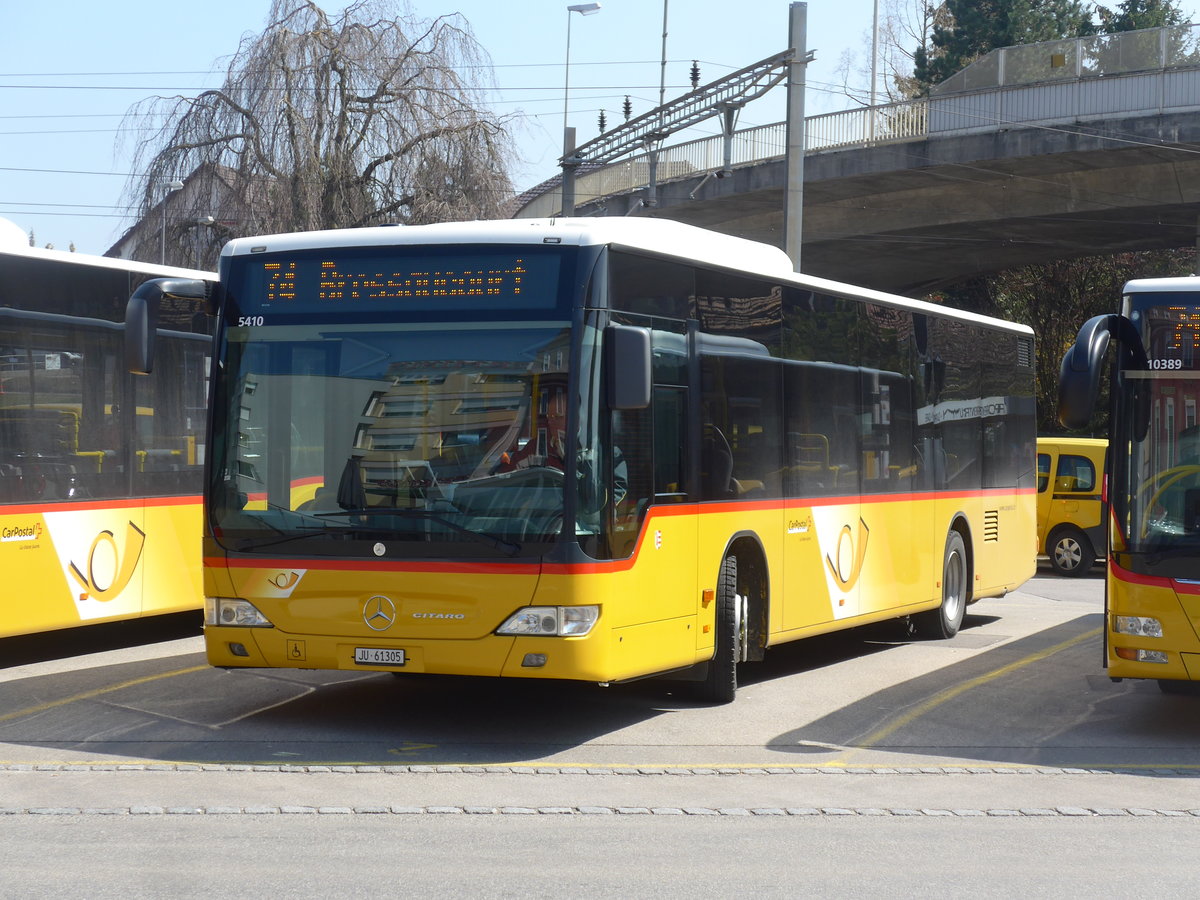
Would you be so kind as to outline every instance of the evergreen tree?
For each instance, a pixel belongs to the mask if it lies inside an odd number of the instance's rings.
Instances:
[[[931,34],[929,48],[919,48],[914,57],[914,76],[924,92],[964,68],[976,59],[997,48],[1092,34],[1096,31],[1088,12],[1079,0],[946,0],[943,4],[949,21],[936,23]],[[1127,2],[1159,2],[1159,0],[1127,0]]]
[[[1176,0],[1125,0],[1114,9],[1097,5],[1097,15],[1100,21],[1100,32],[1106,34],[1112,34],[1127,31],[1159,27],[1180,25],[1186,23],[1186,16],[1178,7]]]

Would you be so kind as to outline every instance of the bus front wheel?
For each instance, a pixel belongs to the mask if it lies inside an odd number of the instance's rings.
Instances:
[[[942,602],[938,608],[921,613],[912,618],[916,632],[924,637],[936,639],[952,639],[960,629],[968,599],[969,579],[965,545],[960,532],[952,530],[948,535],[944,554],[942,582]]]
[[[1159,679],[1157,681],[1159,689],[1162,693],[1171,695],[1194,696],[1200,695],[1200,682],[1181,680]]]
[[[701,698],[713,703],[729,703],[734,699],[737,688],[737,666],[744,656],[747,638],[747,598],[738,592],[738,573],[737,556],[730,555],[723,560],[717,584],[715,619],[715,653],[709,664],[705,680],[699,685]]]

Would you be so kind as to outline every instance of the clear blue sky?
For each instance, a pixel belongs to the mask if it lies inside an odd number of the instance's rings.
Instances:
[[[206,0],[199,4],[163,3],[159,0],[118,0],[105,4],[6,3],[4,28],[0,36],[0,215],[35,233],[38,244],[102,254],[131,222],[119,205],[130,165],[130,148],[119,145],[117,129],[126,110],[138,100],[155,95],[191,94],[219,84],[223,60],[234,52],[242,36],[262,30],[270,6],[268,0]],[[522,160],[515,174],[519,191],[553,175],[561,151],[567,0],[411,0],[411,11],[422,17],[461,12],[495,65],[497,111],[522,114],[517,135]],[[595,136],[598,109],[606,109],[610,124],[619,121],[622,98],[630,94],[636,115],[658,104],[664,5],[658,0],[604,0],[601,12],[587,17],[571,14],[571,120],[582,141]],[[686,92],[691,61],[699,59],[703,83],[786,49],[789,0],[667,0],[667,98]],[[874,0],[809,0],[808,45],[817,55],[808,72],[807,114],[839,110],[854,105],[840,93],[837,68],[844,51],[855,52],[866,66]],[[782,120],[784,91],[780,88],[742,112],[739,128]],[[332,15],[346,4],[329,1],[322,6]],[[1197,3],[1180,4],[1194,14]]]

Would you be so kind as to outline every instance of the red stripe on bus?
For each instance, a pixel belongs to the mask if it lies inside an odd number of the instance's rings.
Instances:
[[[302,568],[308,570],[357,571],[383,571],[413,573],[447,573],[528,575],[540,573],[541,563],[463,562],[423,562],[407,560],[353,560],[295,557],[265,558],[243,558],[205,557],[202,563],[209,568],[259,569],[276,568]]]
[[[186,496],[135,498],[123,498],[108,500],[95,500],[13,505],[0,505],[0,517],[8,515],[28,515],[61,512],[70,512],[127,509],[138,509],[148,507],[188,506],[201,504],[203,498],[199,495]]]
[[[1125,583],[1146,586],[1167,588],[1172,586],[1172,579],[1165,577],[1151,576],[1134,573],[1118,565],[1111,557],[1108,563],[1110,575],[1117,580]]]

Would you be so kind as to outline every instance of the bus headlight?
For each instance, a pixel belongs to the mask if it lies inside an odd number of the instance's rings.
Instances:
[[[259,610],[246,600],[237,598],[205,597],[205,624],[217,626],[248,627],[273,627],[273,625]]]
[[[1161,638],[1163,633],[1161,622],[1155,618],[1135,616],[1114,616],[1114,631],[1118,633],[1143,637]]]
[[[574,636],[582,636],[589,633],[599,618],[599,606],[579,606],[577,607],[526,607],[513,614],[497,629],[497,634],[506,635]]]

